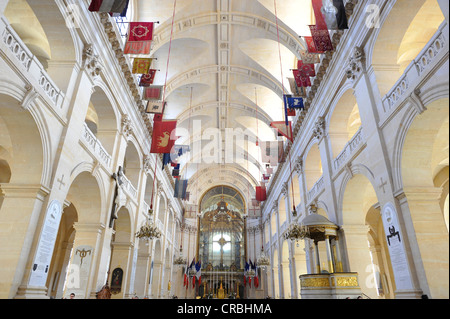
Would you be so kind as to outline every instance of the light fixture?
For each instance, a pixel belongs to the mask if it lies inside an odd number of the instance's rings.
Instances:
[[[187,259],[183,257],[182,248],[182,246],[180,246],[180,254],[178,258],[174,260],[174,265],[177,266],[185,266],[187,263]]]
[[[298,241],[303,239],[309,236],[309,230],[307,226],[297,224],[293,224],[286,233],[284,237],[288,240],[294,241],[294,240],[298,242]]]
[[[144,225],[141,226],[140,231],[136,233],[136,237],[140,239],[149,240],[157,239],[161,237],[161,233],[159,229],[154,225],[152,221],[151,216],[153,212],[150,208],[149,212],[149,216],[147,220]]]
[[[269,265],[270,267],[270,260],[267,256],[264,251],[264,248],[262,247],[260,256],[257,260],[257,265],[263,269],[266,269]]]

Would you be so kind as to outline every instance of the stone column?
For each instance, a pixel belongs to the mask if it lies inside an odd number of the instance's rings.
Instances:
[[[331,253],[330,239],[329,235],[326,235],[325,237],[325,241],[327,254],[327,258],[329,270],[330,273],[334,273],[335,272],[335,268],[333,262],[332,251]]]
[[[412,246],[410,253],[418,271],[420,287],[429,298],[448,298],[449,284],[449,275],[448,271],[449,259],[449,240],[448,233],[440,206],[439,201],[442,189],[433,187],[423,187],[416,189],[410,189],[404,193],[397,196],[400,204],[401,210],[404,214],[405,226],[409,232],[414,233],[417,240],[417,247]],[[391,235],[388,230],[385,235]]]
[[[342,261],[340,244],[339,237],[335,237],[335,241],[334,239],[335,244],[335,248],[336,264],[336,272],[343,272],[343,265]]]
[[[73,251],[69,267],[65,290],[63,295],[66,299],[73,291],[76,295],[76,299],[87,299],[92,296],[92,284],[97,271],[96,267],[99,251],[100,242],[102,234],[105,229],[105,225],[99,223],[85,224],[75,223],[74,226],[76,232]]]
[[[314,248],[316,265],[315,266],[315,272],[316,274],[320,274],[321,272],[320,260],[319,251],[318,242],[316,241],[314,241]]]
[[[337,212],[338,208],[336,204],[338,201],[336,197],[336,193],[334,188],[333,173],[333,161],[330,144],[330,139],[327,131],[325,119],[323,117],[319,117],[316,122],[313,134],[315,138],[319,141],[318,144],[322,166],[323,174],[323,178],[324,184],[328,186],[325,187],[324,194],[320,197],[329,199],[327,203],[330,210],[328,213],[331,220],[337,221],[337,216],[332,216],[333,212]]]
[[[401,298],[401,296],[408,298],[415,297],[420,297],[421,294],[417,271],[414,260],[407,252],[407,245],[417,246],[417,242],[414,236],[408,236],[403,220],[406,216],[402,216],[405,212],[401,211],[397,201],[393,195],[392,170],[388,162],[390,156],[387,151],[386,147],[386,143],[381,130],[378,126],[379,115],[378,110],[381,109],[382,102],[377,89],[377,83],[374,72],[367,73],[366,61],[364,49],[359,47],[355,47],[352,55],[349,60],[349,64],[346,73],[353,86],[356,99],[359,107],[364,136],[367,146],[373,154],[379,154],[371,164],[371,169],[377,180],[372,182],[380,184],[373,185],[376,191],[379,189],[377,193],[380,206],[393,205],[391,210],[398,218],[397,230],[402,238],[405,237],[399,246],[397,252],[398,260],[390,260],[403,270],[396,273],[402,278],[396,277],[397,297]],[[383,224],[386,234],[389,233],[386,219],[383,217]],[[395,253],[390,249],[390,254]],[[345,239],[349,240],[347,234]]]
[[[0,219],[0,263],[2,266],[2,275],[0,281],[0,298],[4,299],[13,298],[16,294],[19,285],[27,286],[30,272],[32,266],[29,261],[29,256],[32,251],[33,242],[38,223],[45,199],[49,192],[48,190],[40,185],[32,185],[0,184],[0,198],[2,201]],[[45,287],[40,287],[39,291],[33,292],[41,296],[45,295],[46,291]]]

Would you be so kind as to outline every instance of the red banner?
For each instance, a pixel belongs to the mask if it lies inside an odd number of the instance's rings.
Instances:
[[[170,153],[175,144],[176,138],[175,132],[177,124],[176,120],[172,121],[155,121],[154,123],[152,140],[151,153],[155,153],[159,154]]]
[[[323,1],[321,0],[312,0],[312,4],[314,11],[316,22],[318,29],[323,29],[328,30],[325,18],[321,10],[323,5]]]
[[[256,200],[261,202],[266,200],[267,196],[266,192],[266,188],[262,186],[257,186],[256,189]]]
[[[300,87],[309,87],[311,86],[311,82],[310,77],[306,75],[302,72],[299,70],[293,70],[294,78],[297,86]]]
[[[333,46],[330,38],[328,29],[320,29],[315,25],[309,25],[310,28],[312,36],[315,46],[318,51],[329,51],[333,50]]]
[[[153,22],[130,22],[130,26],[127,41],[124,50],[124,54],[150,54],[151,43],[153,39]]]

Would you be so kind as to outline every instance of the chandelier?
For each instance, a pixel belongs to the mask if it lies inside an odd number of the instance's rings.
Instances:
[[[139,232],[136,233],[136,237],[140,239],[149,240],[157,239],[161,237],[161,233],[159,229],[154,225],[150,217],[149,217],[144,225],[140,228]],[[151,216],[151,212],[149,210],[149,212]]]
[[[264,269],[269,266],[270,266],[270,260],[265,253],[263,248],[262,247],[260,256],[257,260],[257,265],[262,268]]]
[[[183,257],[182,249],[180,246],[180,254],[178,258],[174,260],[174,265],[177,266],[183,266],[187,264],[187,262],[186,258]]]
[[[180,252],[180,256],[176,259],[174,261],[174,265],[177,266],[183,266],[187,264],[187,260],[184,258],[183,257]]]
[[[308,227],[307,227],[303,225],[293,224],[286,233],[285,235],[285,239],[293,241],[298,241],[305,238],[309,236],[309,232]]]

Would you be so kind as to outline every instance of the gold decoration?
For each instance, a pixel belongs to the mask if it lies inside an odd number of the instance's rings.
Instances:
[[[337,286],[344,287],[358,287],[358,281],[356,277],[336,277],[337,285]]]
[[[306,288],[307,287],[330,287],[330,283],[328,278],[302,278],[301,281],[301,286]]]

